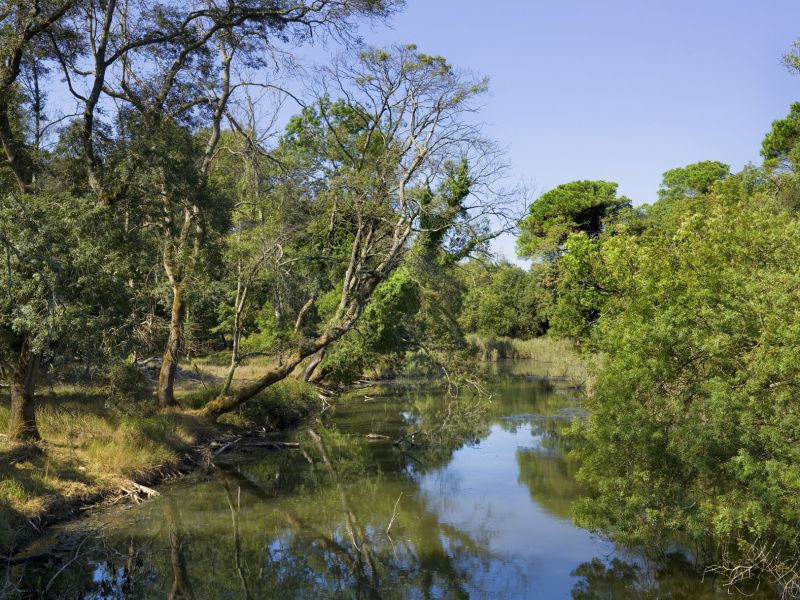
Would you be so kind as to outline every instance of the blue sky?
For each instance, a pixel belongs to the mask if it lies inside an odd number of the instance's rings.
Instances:
[[[425,52],[444,55],[454,64],[490,78],[491,88],[483,113],[489,135],[508,146],[514,177],[531,181],[539,193],[564,182],[579,179],[604,179],[619,182],[621,192],[638,204],[653,201],[664,170],[702,160],[721,160],[738,169],[749,162],[758,162],[760,141],[773,120],[787,114],[791,101],[800,100],[800,76],[787,73],[779,58],[800,35],[800,2],[784,0],[743,1],[739,0],[507,0],[498,3],[481,0],[408,0],[404,11],[392,19],[390,27],[377,26],[363,31],[364,40],[375,45],[414,42]],[[513,259],[513,240],[505,239],[495,249]]]

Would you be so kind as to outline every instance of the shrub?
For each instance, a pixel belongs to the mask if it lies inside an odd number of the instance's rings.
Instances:
[[[262,425],[268,429],[278,429],[296,425],[320,409],[320,401],[316,388],[311,384],[298,380],[291,379],[283,381],[271,386],[259,395],[243,405],[240,409],[240,416],[252,424]]]

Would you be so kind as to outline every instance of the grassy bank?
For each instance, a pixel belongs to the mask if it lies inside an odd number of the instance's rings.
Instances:
[[[122,495],[135,484],[148,485],[178,473],[188,467],[187,458],[199,453],[204,443],[223,435],[264,427],[269,430],[289,426],[313,414],[318,408],[318,400],[313,388],[300,382],[292,381],[275,386],[240,412],[228,415],[215,425],[191,415],[190,409],[197,407],[215,393],[214,387],[191,381],[183,383],[177,397],[182,406],[168,411],[153,411],[141,406],[134,408],[121,402],[104,389],[57,387],[37,397],[37,419],[42,440],[36,447],[11,444],[5,436],[0,435],[0,556],[7,555],[46,524],[68,517],[82,507]],[[9,415],[8,398],[0,395],[0,433],[7,430]]]
[[[490,362],[505,360],[531,360],[542,363],[544,375],[554,378],[563,378],[580,385],[584,386],[588,384],[589,378],[586,361],[578,352],[573,342],[563,339],[555,339],[545,336],[525,340],[505,337],[492,337],[486,338],[471,334],[467,339],[478,357],[482,360]]]

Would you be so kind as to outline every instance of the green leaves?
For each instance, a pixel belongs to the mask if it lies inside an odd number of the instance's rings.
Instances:
[[[462,279],[467,289],[459,319],[467,333],[474,333],[486,337],[511,337],[523,339],[533,337],[542,333],[544,325],[540,307],[540,297],[535,276],[518,267],[505,263],[494,266],[487,269],[478,263],[471,263],[465,269]]]
[[[113,343],[106,330],[127,311],[127,296],[123,280],[124,262],[117,250],[119,242],[110,211],[89,199],[75,198],[65,194],[50,193],[22,196],[10,194],[0,199],[0,246],[3,258],[3,292],[0,298],[0,328],[12,339],[28,339],[36,353],[51,353],[55,346],[69,347],[73,358],[101,354],[106,342]],[[11,349],[4,345],[0,352]]]
[[[730,166],[717,161],[703,161],[680,168],[671,169],[664,173],[662,182],[658,194],[660,200],[690,198],[702,194],[708,193],[715,182],[727,178],[730,174]]]
[[[800,349],[800,303],[800,247],[785,242],[800,236],[800,220],[765,192],[749,192],[747,177],[736,175],[709,189],[700,202],[674,202],[666,213],[654,209],[645,229],[634,233],[622,231],[602,241],[602,247],[591,250],[591,239],[574,236],[568,241],[563,270],[565,279],[574,278],[593,263],[603,285],[613,287],[591,332],[592,343],[603,358],[589,405],[591,415],[579,453],[584,460],[579,476],[594,500],[579,505],[577,518],[583,525],[612,531],[622,541],[638,543],[677,536],[702,541],[710,538],[736,555],[759,537],[787,542],[794,537],[800,508],[797,438],[800,409],[795,390],[800,389],[800,367],[795,359]]]
[[[800,169],[800,121],[800,102],[792,104],[789,114],[783,119],[774,121],[770,130],[763,140],[761,153],[765,160],[765,165],[772,168],[782,167],[796,170]]]
[[[622,209],[630,206],[630,200],[624,197],[617,197],[617,183],[602,181],[576,181],[561,185],[544,194],[531,205],[529,214],[520,223],[521,232],[517,244],[520,256],[530,258],[543,258],[553,261],[561,251],[564,243],[570,234],[581,231],[592,237],[599,235],[603,230],[605,222],[613,217]]]

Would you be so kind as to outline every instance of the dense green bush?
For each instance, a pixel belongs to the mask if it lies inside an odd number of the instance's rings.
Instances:
[[[255,398],[240,408],[239,415],[250,423],[270,429],[279,429],[296,425],[311,416],[321,408],[321,403],[316,388],[312,385],[296,379],[287,379],[270,387]]]
[[[592,345],[604,358],[592,396],[587,403],[592,416],[582,435],[580,480],[589,492],[576,508],[579,524],[614,534],[617,539],[633,545],[687,539],[710,549],[705,559],[752,564],[776,578],[800,557],[796,541],[800,514],[800,401],[800,243],[800,217],[776,202],[773,190],[758,183],[749,171],[715,184],[700,202],[675,202],[640,233],[618,232],[593,249],[590,266],[593,278],[608,290],[600,316],[591,330]],[[772,546],[772,552],[759,557],[759,544]]]

